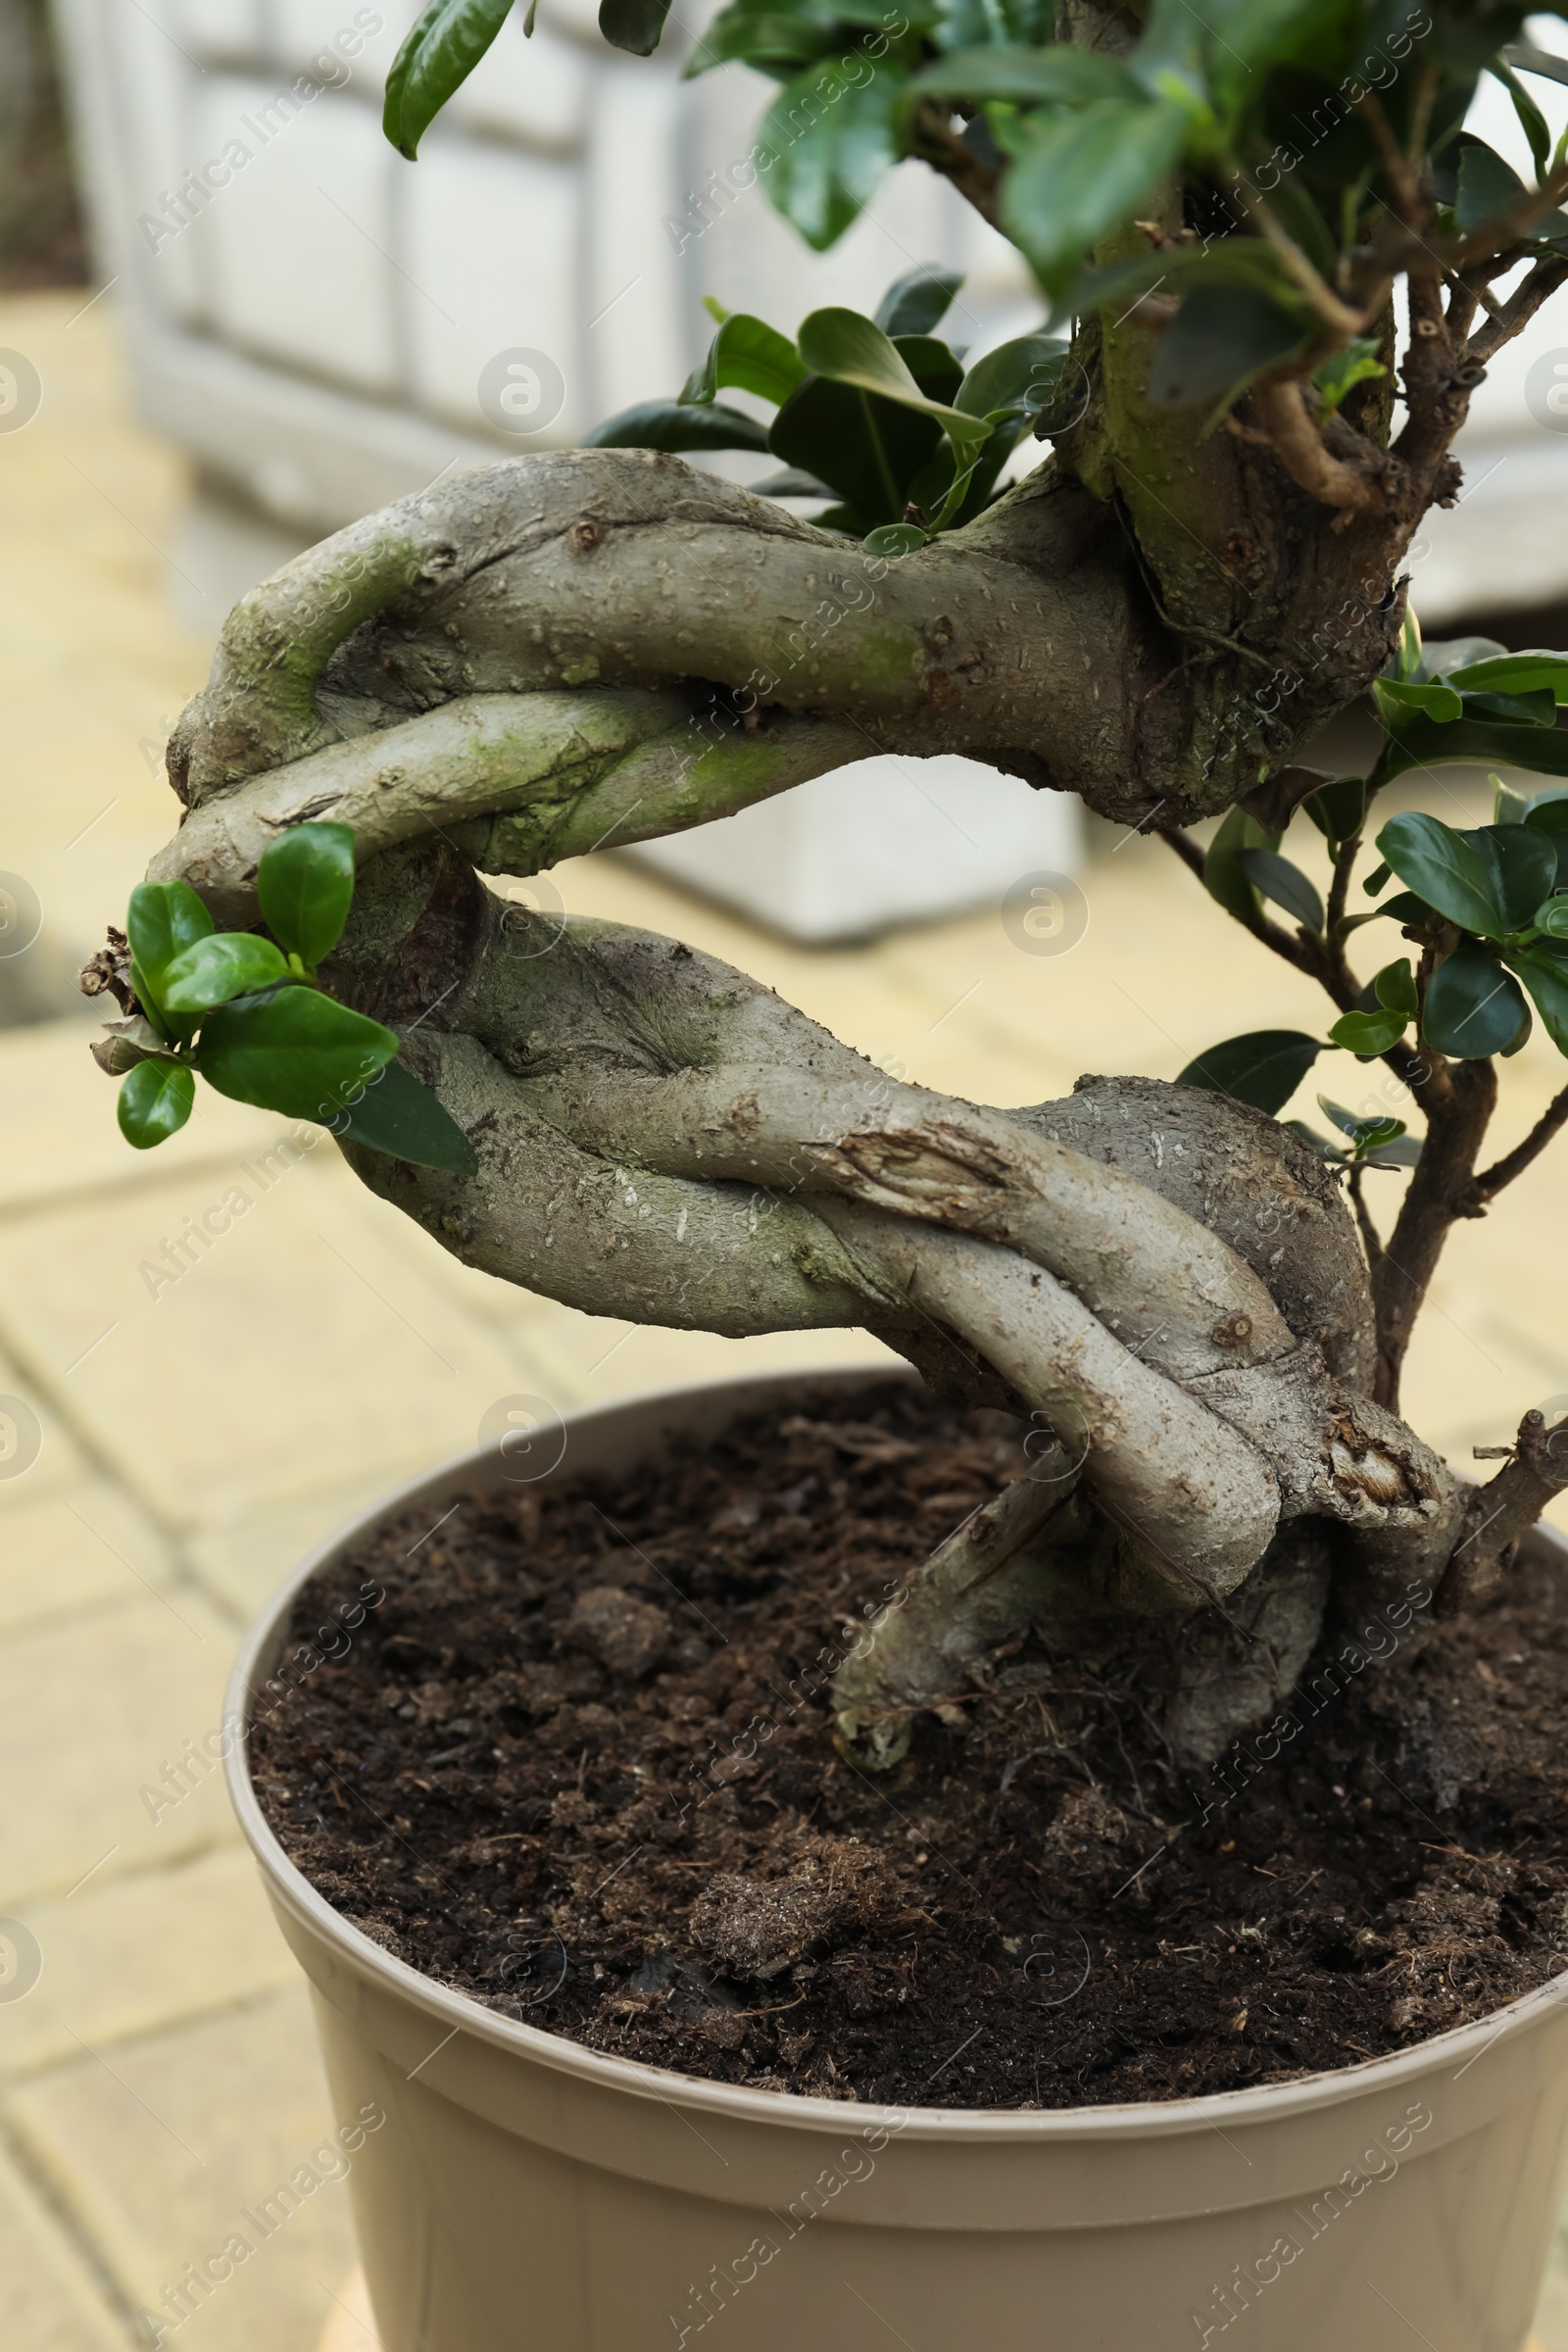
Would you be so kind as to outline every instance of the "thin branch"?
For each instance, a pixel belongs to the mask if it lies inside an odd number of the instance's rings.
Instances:
[[[1537,1522],[1547,1503],[1568,1488],[1568,1418],[1548,1428],[1541,1411],[1533,1410],[1523,1417],[1511,1459],[1486,1487],[1476,1490],[1468,1506],[1466,1527],[1451,1556],[1438,1598],[1439,1615],[1452,1617],[1475,1605],[1496,1588],[1513,1545]]]
[[[1478,1207],[1486,1205],[1502,1190],[1526,1170],[1568,1122],[1568,1087],[1564,1087],[1521,1143],[1475,1178],[1472,1193]]]
[[[1384,1253],[1383,1244],[1366,1200],[1364,1191],[1364,1166],[1355,1163],[1349,1170],[1348,1190],[1369,1268],[1375,1271]]]
[[[1378,1355],[1375,1396],[1388,1410],[1396,1411],[1400,1375],[1414,1326],[1452,1224],[1460,1217],[1483,1213],[1470,1200],[1474,1166],[1497,1099],[1497,1078],[1490,1058],[1444,1064],[1441,1056],[1432,1055],[1432,1080],[1441,1072],[1446,1081],[1422,1089],[1429,1128],[1395,1228],[1372,1274]]]
[[[1356,104],[1374,137],[1383,157],[1397,218],[1412,234],[1418,234],[1429,225],[1418,185],[1407,157],[1399,145],[1377,94],[1369,88]]]
[[[1524,330],[1547,299],[1568,279],[1568,259],[1555,256],[1540,261],[1507,302],[1493,313],[1488,325],[1477,331],[1466,346],[1466,356],[1473,361],[1484,362]]]
[[[1323,504],[1348,512],[1386,512],[1391,504],[1388,481],[1393,460],[1349,428],[1336,437],[1342,454],[1331,451],[1308,413],[1299,384],[1292,379],[1257,383],[1250,397],[1277,456],[1298,485]]]

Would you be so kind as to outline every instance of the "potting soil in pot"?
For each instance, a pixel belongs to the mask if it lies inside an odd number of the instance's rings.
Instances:
[[[850,1620],[886,1598],[955,1525],[1021,1467],[1017,1424],[889,1387],[801,1398],[625,1478],[510,1486],[429,1527],[429,1512],[389,1521],[297,1601],[292,1647],[257,1716],[251,1752],[260,1800],[289,1855],[324,1897],[390,1953],[501,2013],[632,2060],[751,2086],[921,2106],[1054,2107],[1202,2095],[1358,2062],[1481,2015],[1568,1968],[1568,1618],[1555,1555],[1532,1548],[1478,1618],[1432,1628],[1394,1604],[1334,1633],[1286,1718],[1200,1772],[1176,1769],[1132,1671],[1098,1670],[1033,1635],[921,1725],[903,1764],[873,1777],[834,1752],[826,1681]]]

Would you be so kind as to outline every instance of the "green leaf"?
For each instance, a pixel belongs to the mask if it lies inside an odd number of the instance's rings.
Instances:
[[[394,1032],[309,987],[291,986],[264,995],[238,999],[219,1008],[205,1021],[195,1065],[209,1082],[226,1096],[293,1116],[330,1125],[355,1092],[396,1055],[399,1044]]]
[[[930,542],[931,534],[916,525],[902,523],[880,525],[868,533],[862,543],[867,553],[877,557],[897,559],[913,552]]]
[[[395,1058],[368,1082],[362,1098],[333,1122],[333,1132],[413,1164],[470,1174],[476,1172],[479,1160],[466,1135],[431,1092]]]
[[[814,250],[825,250],[849,227],[872,196],[900,153],[893,119],[907,80],[904,68],[885,59],[865,82],[852,81],[838,65],[823,62],[788,81],[762,121],[760,135],[760,154],[773,157],[765,183],[771,202]]]
[[[875,323],[891,338],[903,335],[932,335],[964,282],[964,274],[927,262],[901,276],[887,289],[874,315]]]
[[[189,1119],[194,1100],[194,1079],[188,1066],[160,1058],[150,1058],[138,1063],[122,1081],[117,1105],[118,1124],[125,1140],[138,1150],[152,1149],[178,1130]]]
[[[1277,848],[1277,837],[1267,833],[1257,820],[1238,807],[1228,811],[1205,853],[1202,880],[1211,897],[1240,920],[1254,923],[1259,910],[1255,890],[1242,861],[1245,851]]]
[[[1277,1116],[1323,1050],[1321,1041],[1301,1033],[1285,1030],[1265,1030],[1233,1038],[1198,1056],[1181,1072],[1176,1083],[1214,1091]]]
[[[1487,69],[1507,90],[1517,117],[1531,149],[1538,180],[1544,178],[1550,167],[1552,147],[1552,136],[1545,120],[1533,98],[1508,66],[1499,58],[1494,58]]]
[[[1515,980],[1494,957],[1471,941],[1462,941],[1440,966],[1428,985],[1421,1031],[1427,1045],[1457,1058],[1485,1058],[1507,1050],[1528,1013],[1524,999]]]
[[[1310,380],[1320,397],[1319,421],[1325,421],[1337,413],[1350,391],[1360,382],[1385,376],[1389,370],[1377,356],[1380,346],[1375,338],[1356,337],[1336,353],[1316,370]]]
[[[964,375],[953,405],[977,417],[1016,410],[1032,415],[1045,407],[1058,384],[1069,347],[1062,339],[1037,332],[1007,341],[981,358]]]
[[[1374,698],[1380,712],[1386,717],[1397,717],[1410,710],[1423,711],[1438,723],[1449,723],[1463,715],[1464,700],[1451,684],[1435,681],[1401,680],[1380,677],[1373,682]]]
[[[1176,318],[1161,336],[1149,373],[1148,396],[1153,407],[1171,407],[1234,398],[1260,374],[1305,349],[1315,331],[1303,313],[1252,288],[1215,284],[1195,287],[1185,295]]]
[[[800,327],[800,354],[811,372],[831,380],[852,385],[933,417],[948,433],[961,457],[973,454],[989,435],[986,422],[923,393],[907,359],[874,321],[847,308],[828,308],[811,313]]]
[[[1440,676],[1453,679],[1459,669],[1506,655],[1506,650],[1499,641],[1473,635],[1459,639],[1430,642],[1421,650],[1418,664],[1413,670],[1400,669],[1399,676],[1412,675],[1424,679]]]
[[[1407,1021],[1416,1018],[1419,1010],[1419,1002],[1414,972],[1409,957],[1400,957],[1381,969],[1376,976],[1373,985],[1378,1004],[1385,1009],[1401,1013]]]
[[[408,160],[415,161],[423,131],[486,53],[511,9],[512,0],[431,0],[405,39],[387,75],[382,127],[387,138]]]
[[[917,483],[940,500],[954,478],[949,446],[932,415],[814,373],[807,378],[774,419],[768,443],[776,456],[827,482],[847,506],[817,517],[819,526],[851,531],[859,538],[878,524],[901,524]],[[947,347],[928,337],[906,337],[894,347],[913,372],[920,390],[940,404],[956,389],[958,365]],[[924,375],[922,356],[940,355],[940,372]],[[934,466],[939,469],[934,489],[926,477]],[[946,457],[945,472],[937,464]]]
[[[723,323],[710,343],[704,365],[690,377],[677,405],[711,404],[719,388],[740,388],[781,407],[806,376],[807,370],[793,342],[760,318],[746,314],[733,314]]]
[[[1253,848],[1240,851],[1239,863],[1248,880],[1264,897],[1291,913],[1314,935],[1321,935],[1327,919],[1322,901],[1310,879],[1296,864],[1268,849]]]
[[[1472,693],[1495,691],[1518,695],[1549,690],[1558,706],[1568,702],[1568,654],[1536,649],[1473,660],[1447,671],[1449,684]]]
[[[999,100],[1024,106],[1046,102],[1078,105],[1108,99],[1140,107],[1148,102],[1128,67],[1097,51],[1058,43],[1042,49],[1001,43],[954,52],[921,70],[910,85],[915,92],[974,101]]]
[[[1568,896],[1554,896],[1538,908],[1533,925],[1549,939],[1568,942]]]
[[[1356,836],[1365,820],[1368,797],[1364,778],[1352,777],[1339,778],[1313,792],[1299,805],[1312,822],[1324,835],[1333,850]]]
[[[262,913],[272,935],[286,953],[297,956],[313,971],[339,941],[352,903],[355,877],[353,826],[317,820],[292,827],[270,846],[258,864],[257,885]]]
[[[166,1007],[175,1013],[201,1013],[238,997],[289,978],[286,960],[273,942],[246,933],[222,933],[198,941],[180,954],[166,969],[164,983]]]
[[[1336,1127],[1359,1148],[1370,1149],[1387,1147],[1406,1133],[1405,1122],[1387,1114],[1359,1114],[1351,1112],[1320,1093],[1317,1098],[1320,1107]],[[1356,1157],[1362,1156],[1358,1148]]]
[[[1518,931],[1532,922],[1537,906],[1553,892],[1557,877],[1558,850],[1550,834],[1529,825],[1476,828],[1464,836],[1488,866],[1493,879],[1493,894],[1501,907],[1504,929]]]
[[[1555,1047],[1568,1055],[1568,965],[1548,948],[1510,949],[1505,959],[1524,982]]]
[[[1155,184],[1173,169],[1183,145],[1188,118],[1186,107],[1164,99],[1151,102],[1106,98],[1069,114],[1027,118],[1015,159],[1002,185],[1002,224],[1026,255],[1046,291],[1058,300],[1066,297],[1086,253],[1111,226],[1131,217]]]
[[[1446,764],[1482,765],[1509,764],[1544,774],[1568,777],[1568,731],[1465,718],[1441,725],[1420,711],[1387,721],[1384,746],[1369,782],[1375,790],[1409,769]]]
[[[185,949],[214,932],[213,918],[198,895],[183,881],[139,884],[130,894],[126,926],[138,996],[154,1022],[162,1009],[162,989],[167,968]]]
[[[619,413],[585,435],[584,447],[648,448],[669,452],[710,449],[739,449],[766,452],[770,446],[765,428],[742,413],[721,403],[700,405],[649,400]]]
[[[1457,227],[1466,236],[1505,213],[1525,194],[1525,184],[1501,156],[1473,134],[1465,134],[1459,158],[1455,209]]]
[[[698,38],[684,74],[690,78],[728,61],[741,62],[781,81],[789,79],[812,60],[823,56],[840,44],[841,29],[831,17],[815,11],[791,12],[783,0],[766,0],[759,7],[741,0],[721,12]]]
[[[1556,835],[1568,829],[1568,786],[1554,786],[1529,797],[1524,806],[1522,821],[1533,828]]]
[[[1377,846],[1391,868],[1417,896],[1462,928],[1489,936],[1509,928],[1497,899],[1494,870],[1463,835],[1424,812],[1404,812],[1391,819],[1377,837]]]
[[[598,20],[601,32],[612,46],[636,56],[649,56],[658,48],[671,0],[601,0]]]
[[[1375,1011],[1351,1010],[1340,1016],[1331,1027],[1329,1034],[1332,1043],[1364,1058],[1370,1058],[1388,1052],[1402,1036],[1407,1024],[1407,1017],[1396,1009],[1381,1008]]]

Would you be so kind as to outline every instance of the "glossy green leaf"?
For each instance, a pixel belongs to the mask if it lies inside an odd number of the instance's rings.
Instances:
[[[1378,1004],[1384,1009],[1400,1012],[1407,1020],[1415,1019],[1420,1008],[1414,972],[1409,957],[1400,957],[1382,968],[1376,976],[1373,985]]]
[[[739,449],[766,452],[770,446],[765,428],[742,413],[719,402],[702,405],[649,400],[619,413],[584,436],[584,447],[647,448],[670,452],[711,449]]]
[[[1264,371],[1298,354],[1311,341],[1314,328],[1302,311],[1250,288],[1214,284],[1195,287],[1185,295],[1176,318],[1160,337],[1149,374],[1148,397],[1154,407],[1175,407],[1235,397]]]
[[[165,1004],[170,1012],[200,1013],[231,1001],[235,997],[272,985],[289,977],[284,956],[272,942],[248,933],[220,933],[196,942],[167,967],[164,980]]]
[[[1483,1058],[1504,1052],[1518,1032],[1528,1010],[1517,983],[1495,957],[1466,939],[1442,963],[1428,986],[1421,1030],[1427,1045],[1457,1058]]]
[[[431,0],[405,39],[388,74],[383,114],[384,135],[409,160],[415,160],[423,131],[486,53],[511,10],[512,0]]]
[[[1196,1057],[1180,1074],[1177,1083],[1213,1091],[1277,1116],[1324,1049],[1320,1040],[1290,1030],[1265,1030],[1233,1038]]]
[[[1069,347],[1062,339],[1038,332],[1010,340],[988,353],[964,374],[953,405],[977,417],[1014,410],[1032,414],[1044,408],[1057,387]]]
[[[1386,376],[1388,369],[1378,357],[1379,345],[1375,338],[1356,337],[1336,353],[1314,372],[1311,381],[1319,396],[1319,422],[1325,421],[1337,413],[1351,390],[1362,381]]]
[[[649,56],[658,48],[671,0],[601,0],[598,22],[601,32],[611,45],[624,52],[638,56]]]
[[[399,1042],[393,1032],[313,988],[292,985],[264,996],[238,999],[217,1009],[204,1023],[196,1066],[205,1078],[226,1096],[294,1116],[330,1125],[357,1091],[397,1054]]]
[[[1103,99],[1070,113],[1027,118],[1027,130],[1002,187],[1002,223],[1029,260],[1046,291],[1059,300],[1066,295],[1089,248],[1118,221],[1130,218],[1156,183],[1171,171],[1183,147],[1187,111],[1176,102]]]
[[[1244,853],[1254,849],[1276,850],[1278,842],[1250,813],[1238,807],[1228,811],[1205,853],[1202,880],[1210,896],[1229,912],[1245,922],[1254,922],[1259,911],[1256,891],[1242,861]]]
[[[1568,1054],[1568,960],[1544,946],[1507,952],[1506,961],[1522,979],[1552,1041],[1560,1053]]]
[[[740,2],[723,10],[698,38],[684,74],[690,78],[726,62],[741,62],[780,81],[789,80],[810,62],[841,46],[843,32],[831,14],[815,8],[790,10],[786,0],[766,0],[760,7]]]
[[[874,321],[891,338],[906,335],[932,335],[964,282],[963,273],[943,269],[935,264],[922,264],[894,281],[885,293],[874,314]]]
[[[1534,99],[1507,64],[1500,59],[1493,59],[1488,69],[1506,88],[1531,151],[1538,180],[1544,178],[1550,166],[1552,147],[1552,135],[1545,119]]]
[[[154,1020],[162,1009],[162,986],[168,966],[190,945],[213,934],[214,920],[203,902],[185,881],[141,884],[131,891],[128,906],[126,931],[137,983],[137,993]]]
[[[1334,1044],[1363,1057],[1372,1057],[1386,1053],[1401,1038],[1408,1023],[1405,1015],[1397,1010],[1380,1007],[1376,1010],[1351,1010],[1340,1016],[1331,1027],[1329,1037]]]
[[[1470,718],[1440,725],[1422,711],[1386,721],[1385,745],[1369,781],[1375,789],[1409,769],[1446,764],[1492,765],[1508,764],[1545,774],[1568,777],[1568,731]]]
[[[1320,1093],[1317,1099],[1320,1107],[1338,1129],[1359,1147],[1376,1148],[1389,1146],[1406,1133],[1405,1122],[1387,1114],[1358,1114],[1350,1111]]]
[[[1373,684],[1374,699],[1380,711],[1385,717],[1401,715],[1408,710],[1423,711],[1439,723],[1449,723],[1463,715],[1464,700],[1451,684],[1443,682],[1379,678]]]
[[[1568,703],[1568,654],[1544,650],[1513,653],[1498,653],[1487,658],[1469,661],[1447,672],[1450,684],[1470,692],[1499,691],[1515,695],[1549,690],[1558,704]]]
[[[1400,671],[1401,675],[1410,674],[1424,679],[1442,676],[1453,680],[1458,670],[1506,655],[1506,650],[1499,641],[1473,635],[1459,639],[1431,641],[1421,651],[1418,666],[1412,671]],[[1407,613],[1407,623],[1414,616]]]
[[[837,63],[823,60],[786,84],[764,118],[759,134],[761,152],[774,158],[763,182],[774,206],[814,250],[825,250],[849,227],[869,201],[900,153],[894,116],[907,82],[904,68],[888,57],[863,80],[852,80]]]
[[[478,1170],[477,1155],[464,1131],[432,1093],[401,1061],[393,1059],[368,1081],[361,1098],[332,1124],[334,1133],[413,1164],[466,1174]]]
[[[1263,847],[1241,850],[1238,860],[1249,882],[1264,897],[1291,913],[1314,935],[1322,933],[1327,920],[1321,897],[1311,881],[1294,862]]]
[[[1518,931],[1531,924],[1537,906],[1553,891],[1557,877],[1558,850],[1550,834],[1528,825],[1476,828],[1464,836],[1486,863],[1493,878],[1493,892],[1501,909],[1504,929]]]
[[[1042,103],[1080,105],[1095,101],[1113,100],[1139,107],[1148,101],[1127,66],[1099,52],[1061,43],[1039,49],[1001,42],[990,46],[956,50],[921,70],[910,86],[917,92],[972,101],[1001,100],[1023,106]]]
[[[1466,235],[1496,220],[1525,194],[1525,183],[1499,154],[1474,135],[1465,134],[1459,156],[1454,210],[1459,230]]]
[[[1534,926],[1550,939],[1568,942],[1568,896],[1554,896],[1539,908],[1534,919]]]
[[[1392,869],[1418,897],[1464,929],[1490,935],[1508,929],[1497,895],[1494,870],[1460,833],[1423,812],[1404,812],[1389,820],[1377,837],[1377,847]]]
[[[819,375],[810,375],[775,417],[768,441],[776,456],[827,482],[849,509],[818,516],[820,526],[848,530],[862,538],[874,526],[901,524],[917,486],[940,501],[953,479],[951,456],[945,468],[938,463],[949,449],[934,415]],[[942,409],[956,387],[959,366],[946,346],[926,337],[901,337],[894,347],[935,408]],[[939,371],[925,375],[924,362],[935,356]]]
[[[317,820],[290,828],[268,848],[258,865],[257,885],[262,913],[272,935],[286,953],[298,956],[312,971],[339,941],[352,903],[355,877],[353,826]]]
[[[1353,838],[1364,824],[1368,798],[1365,780],[1359,777],[1343,777],[1325,785],[1305,799],[1299,806],[1334,849]]]
[[[1548,788],[1527,799],[1522,811],[1522,821],[1533,828],[1558,837],[1568,830],[1568,786]],[[1563,851],[1559,844],[1559,858]]]
[[[748,314],[735,314],[727,318],[712,340],[703,366],[690,377],[677,405],[711,404],[720,389],[737,387],[781,407],[808,373],[794,343],[761,319]]]
[[[162,1059],[150,1058],[137,1063],[122,1080],[117,1105],[118,1124],[124,1139],[138,1150],[152,1149],[183,1126],[190,1116],[194,1099],[194,1079],[188,1066]]]
[[[962,454],[971,454],[987,438],[988,428],[983,418],[977,418],[924,393],[905,353],[868,318],[846,308],[833,307],[811,313],[801,326],[799,344],[802,358],[812,372],[830,380],[848,384],[930,416],[944,428]],[[917,366],[921,355],[911,355]]]

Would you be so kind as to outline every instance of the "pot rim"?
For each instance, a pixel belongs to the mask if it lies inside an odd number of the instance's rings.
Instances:
[[[1198,2128],[1281,2121],[1294,2114],[1397,2088],[1449,2057],[1456,2077],[1498,2040],[1524,2031],[1568,1996],[1568,1971],[1485,2016],[1383,2058],[1305,2075],[1282,2082],[1191,2098],[1046,2110],[913,2108],[747,2088],[622,2059],[498,2014],[385,1951],[328,1903],[289,1858],[261,1808],[248,1769],[251,1700],[269,1647],[300,1590],[347,1544],[372,1525],[432,1492],[482,1479],[494,1463],[494,1450],[477,1447],[421,1473],[339,1524],[271,1593],[244,1638],[225,1691],[223,1723],[243,1726],[224,1753],[224,1776],[239,1824],[274,1897],[355,1973],[401,1994],[440,2023],[507,2053],[598,2087],[744,2122],[802,2130],[843,2132],[851,2116],[863,2128],[896,2121],[901,2138],[946,2142],[1041,2142],[1172,2136]],[[768,1375],[727,1375],[647,1391],[563,1414],[567,1429],[599,1422],[632,1406],[646,1408],[742,1387],[852,1385],[901,1376],[901,1366],[837,1364]]]

